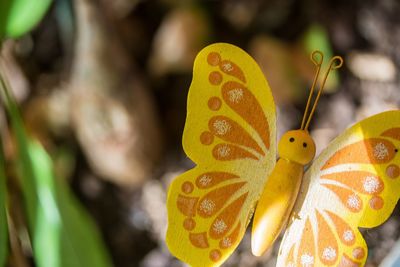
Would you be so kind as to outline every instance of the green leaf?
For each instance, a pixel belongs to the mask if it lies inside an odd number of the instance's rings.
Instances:
[[[2,142],[0,139],[0,267],[5,266],[8,254],[8,231],[7,216],[6,183],[5,164]]]
[[[52,2],[52,0],[0,0],[0,39],[5,36],[13,38],[21,36],[29,31],[38,24],[46,13]]]
[[[103,243],[92,220],[71,193],[67,184],[62,180],[56,179],[54,174],[52,161],[41,145],[27,135],[17,106],[3,81],[2,88],[13,131],[15,135],[18,148],[22,190],[25,198],[30,233],[32,240],[35,263],[39,267],[85,267],[89,266],[108,267],[112,265]]]
[[[9,11],[10,7],[10,0],[1,0],[0,3],[0,48],[1,46],[1,42],[5,35],[5,30],[7,22],[7,15]]]
[[[305,33],[303,37],[303,44],[305,51],[309,54],[315,50],[321,51],[324,55],[324,62],[322,66],[322,71],[325,71],[328,65],[329,60],[333,57],[333,54],[328,34],[325,29],[325,28],[317,24],[313,24]],[[331,72],[326,84],[324,91],[333,92],[339,84],[339,80],[337,71]],[[320,75],[321,79],[323,75]]]

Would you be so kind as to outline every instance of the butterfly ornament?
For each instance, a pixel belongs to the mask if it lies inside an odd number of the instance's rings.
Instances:
[[[183,148],[188,157],[196,164],[194,168],[175,178],[169,188],[167,201],[168,223],[166,242],[170,250],[176,257],[194,267],[205,267],[220,266],[233,252],[240,242],[253,215],[251,250],[257,257],[270,248],[282,230],[286,228],[278,255],[276,267],[298,267],[326,266],[357,267],[364,266],[367,256],[367,247],[358,227],[370,228],[382,224],[391,214],[400,196],[400,157],[397,152],[400,145],[400,111],[387,111],[358,122],[331,142],[314,161],[315,143],[307,130],[330,71],[340,68],[343,62],[342,57],[334,56],[329,62],[312,107],[311,102],[323,61],[323,54],[318,51],[311,53],[311,59],[317,68],[300,129],[286,132],[277,145],[276,140],[276,110],[271,91],[265,78],[257,64],[246,52],[235,46],[223,42],[208,46],[198,53],[194,65],[193,78],[188,94],[187,115],[183,136]],[[276,161],[277,150],[280,157]],[[306,164],[308,168],[304,174]]]

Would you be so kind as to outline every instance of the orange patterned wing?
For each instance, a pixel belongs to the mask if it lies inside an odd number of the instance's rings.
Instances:
[[[357,227],[364,227],[368,228],[380,225],[390,216],[400,196],[400,156],[398,152],[400,145],[400,111],[389,111],[368,118],[356,124],[332,142],[314,162],[305,175],[301,190],[280,248],[277,266],[293,267],[298,266],[329,266],[352,267],[364,266],[367,256],[367,246]]]
[[[242,50],[232,45],[220,43],[205,47],[195,59],[192,83],[189,90],[187,117],[183,137],[183,147],[186,153],[197,165],[194,169],[188,171],[174,179],[169,189],[167,204],[168,212],[168,227],[166,241],[171,252],[178,258],[192,266],[204,267],[211,266],[219,266],[236,248],[244,234],[255,205],[263,189],[265,181],[275,164],[276,158],[276,128],[275,107],[270,89],[261,71],[253,59]]]

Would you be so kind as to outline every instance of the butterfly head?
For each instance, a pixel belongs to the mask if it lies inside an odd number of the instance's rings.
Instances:
[[[316,149],[315,144],[312,138],[307,131],[303,130],[293,130],[285,133],[279,142],[278,147],[278,152],[280,157],[288,160],[294,162],[304,165],[308,164],[314,158]]]
[[[316,148],[313,140],[308,131],[309,126],[318,102],[328,77],[331,71],[340,68],[343,64],[343,59],[339,56],[332,57],[328,64],[328,67],[322,80],[316,97],[313,104],[311,106],[311,102],[316,84],[318,80],[324,57],[322,52],[318,51],[313,51],[310,58],[317,68],[313,83],[311,87],[306,107],[300,129],[286,132],[282,137],[278,145],[278,150],[280,157],[302,165],[305,165],[312,161],[315,155]]]

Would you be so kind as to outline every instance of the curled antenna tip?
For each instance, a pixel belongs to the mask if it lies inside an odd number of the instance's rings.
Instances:
[[[331,63],[330,65],[332,70],[338,69],[338,68],[342,67],[344,61],[342,57],[340,56],[335,56],[331,59]]]
[[[318,50],[314,50],[311,54],[310,57],[311,61],[316,65],[319,66],[317,65],[322,65],[324,56],[322,52]]]

